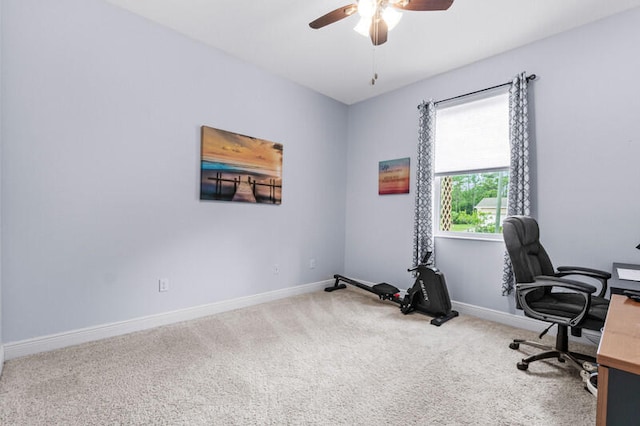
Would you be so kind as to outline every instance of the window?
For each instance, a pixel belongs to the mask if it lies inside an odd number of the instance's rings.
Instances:
[[[502,222],[507,212],[507,194],[509,175],[510,149],[509,144],[509,105],[508,88],[503,87],[497,91],[483,92],[482,96],[474,95],[438,104],[436,108],[435,149],[436,202],[440,235],[453,233],[496,234],[502,234]]]

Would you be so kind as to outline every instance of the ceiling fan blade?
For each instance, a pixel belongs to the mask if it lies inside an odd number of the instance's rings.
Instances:
[[[403,10],[416,11],[430,11],[447,10],[452,4],[454,0],[409,0],[405,6],[400,3],[391,5],[396,8]]]
[[[381,45],[387,41],[388,31],[388,27],[385,21],[381,18],[375,19],[374,17],[371,24],[369,34],[370,32],[370,37],[373,44],[375,46]]]
[[[347,17],[353,14],[357,11],[357,4],[349,4],[351,5],[344,6],[334,10],[309,23],[309,26],[314,29],[318,29],[338,21]]]

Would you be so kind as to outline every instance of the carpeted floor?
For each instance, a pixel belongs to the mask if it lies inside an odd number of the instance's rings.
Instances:
[[[533,363],[527,372],[516,370],[515,362],[535,349],[510,350],[508,346],[511,337],[537,338],[536,334],[463,315],[439,327],[429,325],[429,318],[420,314],[402,315],[396,305],[379,301],[375,296],[355,289],[331,293],[317,292],[187,322],[13,360],[6,362],[0,384],[0,425],[103,425],[107,424],[214,425],[528,425],[594,425],[597,400],[584,389],[577,370],[554,361]]]

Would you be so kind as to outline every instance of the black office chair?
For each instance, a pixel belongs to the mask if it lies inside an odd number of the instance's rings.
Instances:
[[[560,361],[570,360],[581,370],[584,360],[595,364],[595,359],[590,356],[568,351],[568,327],[574,336],[581,336],[581,329],[602,330],[610,302],[603,297],[607,289],[607,280],[612,277],[610,273],[589,268],[566,266],[555,269],[539,240],[539,226],[533,218],[526,216],[511,216],[504,219],[503,226],[504,241],[511,261],[516,282],[516,300],[519,308],[523,309],[526,316],[552,323],[549,327],[540,334],[540,339],[554,324],[558,325],[555,348],[533,342],[515,338],[509,347],[518,350],[520,343],[546,350],[521,360],[516,366],[521,370],[526,370],[531,362],[543,359],[556,358]],[[563,278],[570,275],[578,275],[599,281],[601,291],[596,295],[597,287],[580,281]]]

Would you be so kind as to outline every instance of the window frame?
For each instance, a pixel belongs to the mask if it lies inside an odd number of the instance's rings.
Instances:
[[[509,167],[505,168],[494,168],[473,170],[435,175],[434,178],[434,196],[433,200],[434,204],[434,237],[441,237],[463,239],[483,240],[496,241],[503,241],[503,236],[501,232],[488,233],[474,232],[445,231],[440,229],[441,207],[441,182],[443,177],[450,176],[456,176],[464,174],[482,173],[486,173],[504,171],[509,172]],[[508,193],[507,195],[507,212],[508,210]]]

